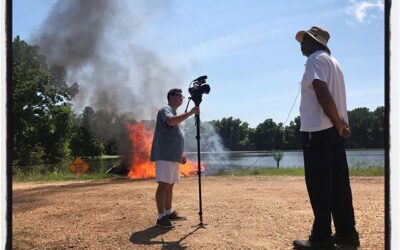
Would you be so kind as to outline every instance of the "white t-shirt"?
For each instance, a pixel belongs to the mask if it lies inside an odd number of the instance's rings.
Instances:
[[[325,51],[319,50],[310,55],[307,60],[303,77],[301,84],[301,93],[300,114],[301,126],[300,131],[311,132],[320,131],[332,127],[333,124],[323,110],[317,99],[312,83],[314,79],[318,79],[326,83],[332,97],[336,105],[340,117],[347,123],[348,122],[345,85],[342,71],[340,66],[336,59],[334,58]]]

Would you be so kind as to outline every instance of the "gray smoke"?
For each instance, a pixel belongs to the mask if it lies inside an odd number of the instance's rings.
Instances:
[[[222,139],[210,122],[201,122],[200,131],[200,139],[201,159],[206,165],[206,174],[213,174],[219,171],[224,170],[231,170],[232,168],[228,152],[229,150],[224,147]],[[195,122],[195,118],[191,117],[183,123],[183,127],[185,140],[185,151],[187,156],[190,160],[197,161],[197,142],[196,138],[197,132],[197,128]]]
[[[115,8],[110,1],[105,0],[87,1],[82,0],[78,1],[58,1],[54,6],[49,16],[43,25],[40,33],[35,38],[36,43],[40,45],[42,51],[47,57],[50,64],[55,64],[67,66],[69,70],[76,70],[85,66],[89,63],[100,59],[98,51],[101,50],[104,32],[107,26],[107,20],[111,19],[115,12]]]
[[[125,114],[129,111],[135,120],[150,119],[155,119],[158,108],[167,101],[166,96],[169,89],[176,87],[184,89],[187,85],[183,78],[186,65],[179,65],[164,58],[156,53],[157,49],[153,48],[144,41],[141,33],[158,28],[151,26],[152,17],[158,13],[167,11],[171,6],[172,1],[164,0],[129,1],[125,0],[59,0],[54,5],[48,17],[43,24],[39,33],[35,34],[33,38],[34,44],[39,46],[51,65],[61,65],[67,68],[67,82],[77,82],[79,86],[79,94],[74,98],[73,106],[76,112],[80,113],[85,106],[90,106],[96,111],[101,111],[105,118],[112,120],[112,114]],[[204,155],[208,171],[223,168],[230,168],[226,164],[227,160],[222,152],[227,151],[222,145],[221,139],[209,122],[203,125],[202,151],[209,151]],[[190,119],[185,125],[187,151],[196,151],[195,129],[194,120]],[[90,125],[94,132],[106,138],[111,138],[119,129],[102,127],[100,120]],[[157,37],[157,31],[155,37],[162,47],[163,37]],[[130,8],[134,1],[134,9]]]
[[[74,109],[79,112],[86,106],[90,106],[95,110],[105,110],[111,113],[122,113],[131,112],[136,120],[153,118],[158,107],[166,101],[166,92],[173,87],[183,86],[183,67],[176,66],[172,67],[154,52],[153,48],[147,48],[145,42],[141,40],[140,34],[146,30],[146,18],[151,18],[154,13],[169,6],[169,1],[137,1],[137,11],[131,9],[127,1],[117,0],[113,1],[105,0],[59,0],[54,5],[50,14],[43,24],[39,33],[34,35],[33,40],[35,44],[39,46],[51,65],[64,65],[67,70],[67,77],[69,82],[79,82],[79,92],[74,101]]]

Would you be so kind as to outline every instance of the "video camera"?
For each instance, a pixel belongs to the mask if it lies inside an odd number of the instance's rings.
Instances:
[[[194,85],[188,89],[192,99],[196,106],[199,106],[202,100],[202,95],[204,94],[208,94],[210,91],[210,87],[208,84],[204,84],[206,83],[207,76],[205,75],[200,77],[199,77],[192,81],[191,85]]]

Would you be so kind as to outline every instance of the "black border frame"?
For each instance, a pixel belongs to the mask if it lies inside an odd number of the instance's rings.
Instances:
[[[385,90],[384,99],[384,125],[384,134],[385,142],[384,151],[385,176],[384,185],[385,217],[384,221],[385,233],[384,241],[385,249],[391,249],[391,222],[392,222],[390,214],[391,209],[390,202],[391,197],[390,192],[390,110],[390,60],[391,56],[390,49],[391,44],[390,41],[391,36],[390,27],[390,21],[392,2],[391,0],[385,0],[384,3],[384,24],[385,22],[384,35],[385,39],[384,44],[384,54],[385,58],[384,63],[385,70],[384,85]],[[11,119],[12,113],[12,98],[10,89],[12,88],[12,0],[6,0],[5,3],[6,44],[7,48],[6,57],[6,86],[7,92],[6,96],[7,102],[6,106],[7,110],[6,117],[6,129],[7,133],[6,142],[7,147],[6,150],[6,175],[7,196],[6,217],[7,223],[6,230],[6,240],[5,249],[12,249],[12,157],[12,143],[11,139],[12,129]]]

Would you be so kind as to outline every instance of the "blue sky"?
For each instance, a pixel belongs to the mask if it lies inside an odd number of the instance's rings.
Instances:
[[[182,68],[182,81],[178,86],[186,90],[190,81],[201,75],[208,75],[208,82],[211,86],[210,94],[204,96],[201,106],[202,120],[211,120],[232,116],[249,123],[252,128],[270,117],[276,122],[285,122],[298,92],[298,84],[302,77],[306,57],[302,56],[299,44],[294,38],[297,31],[307,29],[314,25],[320,25],[330,32],[331,38],[328,44],[332,52],[342,65],[345,77],[349,110],[359,107],[366,107],[372,110],[384,104],[384,8],[383,1],[375,0],[367,1],[345,0],[274,1],[257,0],[203,1],[187,0],[159,1],[130,0],[127,11],[146,18],[140,24],[140,36],[141,44],[178,68]],[[13,0],[13,36],[17,35],[29,42],[34,32],[38,32],[56,0]],[[299,96],[288,121],[298,116]],[[120,28],[125,29],[130,20],[122,24]],[[129,17],[120,15],[121,20]]]

